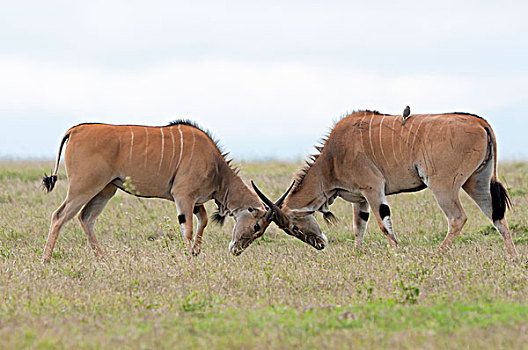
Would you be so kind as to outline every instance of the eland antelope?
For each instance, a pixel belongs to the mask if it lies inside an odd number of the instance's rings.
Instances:
[[[315,211],[322,212],[325,219],[329,221],[336,219],[328,209],[337,197],[353,203],[353,225],[356,247],[363,243],[370,210],[374,213],[375,219],[392,246],[398,246],[391,219],[390,210],[386,196],[403,192],[413,192],[429,187],[448,221],[447,235],[439,248],[448,248],[459,235],[467,219],[459,199],[460,188],[464,189],[491,221],[503,238],[507,252],[514,257],[517,253],[510,234],[504,212],[510,204],[510,198],[506,189],[498,180],[496,139],[490,125],[481,117],[466,113],[413,115],[403,128],[400,116],[382,114],[375,111],[359,111],[346,116],[335,125],[319,150],[295,178],[295,186],[279,206],[272,202],[253,184],[257,193],[274,214],[272,218],[281,229],[319,249],[323,249],[327,241],[314,216]]]
[[[191,253],[195,255],[200,252],[203,232],[208,222],[204,203],[213,198],[219,209],[213,218],[221,223],[227,215],[234,216],[235,223],[230,250],[236,253],[245,237],[260,236],[263,232],[263,221],[266,210],[255,193],[249,189],[226,159],[211,136],[190,121],[179,120],[162,127],[152,127],[133,125],[84,124],[70,128],[62,138],[53,175],[43,177],[43,185],[48,192],[52,190],[56,182],[62,150],[66,143],[64,158],[69,181],[66,199],[52,215],[50,228],[42,259],[49,263],[61,227],[78,213],[78,218],[90,244],[97,255],[102,255],[94,230],[95,222],[109,200],[119,189],[139,197],[168,199],[175,202],[182,234]],[[196,236],[193,244],[193,213],[198,220]]]

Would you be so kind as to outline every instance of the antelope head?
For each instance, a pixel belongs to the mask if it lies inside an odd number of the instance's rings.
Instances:
[[[290,191],[293,185],[281,196],[280,202],[274,203],[263,194],[253,182],[252,183],[254,190],[264,203],[269,209],[266,217],[270,217],[283,231],[290,235],[295,237],[321,251],[328,243],[327,238],[322,232],[320,227],[315,218],[314,211],[308,211],[300,209],[291,209],[287,207],[281,208],[284,200]]]
[[[253,216],[247,215],[240,215],[240,218],[235,217],[236,222],[234,227],[232,240],[229,246],[229,249],[233,255],[238,256],[256,239],[262,236],[273,220],[274,211],[267,206],[266,205],[267,211],[264,212],[260,209],[255,209],[249,208],[248,211]],[[280,207],[293,185],[274,203],[276,206]]]
[[[263,234],[267,225],[265,225],[266,220],[265,216],[267,212],[264,208],[248,208],[246,209],[240,210],[233,213],[235,224],[233,231],[232,240],[229,245],[229,249],[232,254],[236,256],[240,255],[254,240]]]

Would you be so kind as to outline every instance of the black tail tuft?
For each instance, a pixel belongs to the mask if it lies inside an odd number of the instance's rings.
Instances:
[[[492,180],[490,186],[491,195],[492,199],[492,220],[495,221],[503,219],[506,209],[511,207],[511,199],[509,195],[507,190],[502,183]]]
[[[339,221],[338,220],[334,215],[334,214],[329,211],[323,213],[323,217],[326,222],[330,224],[335,224]]]
[[[225,220],[225,216],[220,214],[220,212],[216,211],[211,215],[211,219],[213,223],[220,224],[218,225],[223,226]]]
[[[46,190],[48,192],[52,191],[54,187],[57,180],[57,175],[53,175],[49,176],[45,175],[43,178],[42,183],[43,181],[43,186]]]

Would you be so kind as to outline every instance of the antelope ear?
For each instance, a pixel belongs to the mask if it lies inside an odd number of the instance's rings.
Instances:
[[[250,207],[246,209],[255,217],[258,217],[259,216],[259,212],[260,212],[258,208]]]
[[[311,215],[313,215],[315,212],[316,211],[298,209],[293,209],[295,210],[291,210],[293,216],[300,218],[305,217]]]

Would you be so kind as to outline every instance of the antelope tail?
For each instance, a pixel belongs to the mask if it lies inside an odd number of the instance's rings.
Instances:
[[[69,132],[64,135],[64,136],[61,142],[56,160],[56,164],[54,172],[49,176],[45,175],[44,176],[42,182],[43,186],[47,192],[48,192],[52,191],[58,178],[57,176],[58,172],[61,155],[64,144],[67,142],[70,136],[70,132]]]
[[[511,207],[511,198],[507,190],[503,184],[499,181],[497,173],[497,148],[495,140],[493,133],[490,128],[486,126],[485,129],[488,135],[489,148],[491,152],[490,157],[493,157],[494,167],[492,177],[490,183],[490,191],[492,199],[492,220],[495,221],[503,219],[506,209]]]

